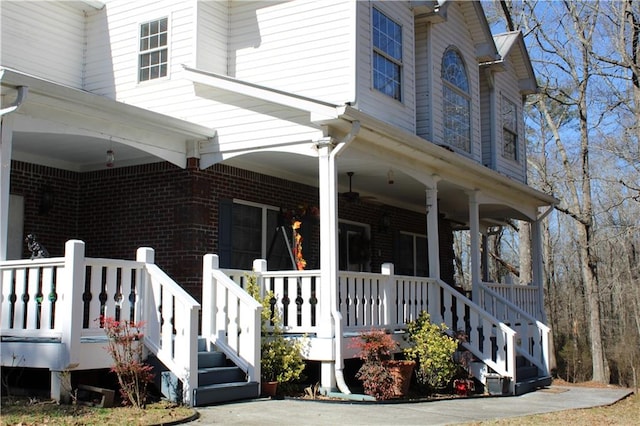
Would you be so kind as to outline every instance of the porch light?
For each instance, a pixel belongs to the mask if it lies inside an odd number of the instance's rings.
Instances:
[[[114,166],[115,156],[114,157],[114,152],[112,149],[108,149],[106,155],[106,167],[110,168]]]
[[[395,178],[393,170],[390,168],[387,174],[388,180],[388,184],[394,184],[394,178]]]

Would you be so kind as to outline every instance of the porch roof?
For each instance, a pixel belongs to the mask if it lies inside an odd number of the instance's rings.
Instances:
[[[342,192],[350,188],[346,171],[354,171],[354,190],[378,202],[418,211],[425,210],[425,187],[438,183],[440,209],[452,220],[464,224],[468,219],[468,193],[478,191],[481,215],[489,221],[500,222],[509,218],[536,219],[538,208],[554,205],[558,200],[529,186],[494,171],[471,159],[443,148],[421,137],[375,118],[349,105],[335,105],[217,74],[185,67],[186,74],[194,83],[206,85],[242,98],[251,98],[288,107],[309,113],[309,124],[326,128],[329,135],[338,140],[349,133],[353,122],[360,122],[360,131],[355,139],[338,159],[338,183]],[[225,162],[232,165],[292,179],[317,187],[317,159],[283,152],[254,152]],[[394,171],[394,185],[387,185],[389,169]]]
[[[215,130],[195,123],[160,114],[79,89],[63,85],[9,68],[0,67],[0,81],[3,91],[3,103],[12,101],[19,86],[28,86],[28,93],[17,113],[13,115],[13,159],[45,164],[74,171],[84,171],[104,168],[105,151],[111,147],[116,153],[116,165],[140,164],[162,159],[185,168],[189,141],[210,139],[215,135]]]

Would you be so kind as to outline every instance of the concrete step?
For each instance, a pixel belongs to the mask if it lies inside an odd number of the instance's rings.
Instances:
[[[515,395],[520,395],[531,392],[543,387],[550,386],[552,382],[552,376],[546,376],[544,377],[537,377],[517,382],[515,386]]]
[[[235,382],[241,382],[246,381],[246,376],[243,370],[235,366],[226,366],[224,367],[218,367],[200,368],[198,371],[198,382],[199,386],[204,386],[213,384],[217,384]]]
[[[259,384],[256,382],[231,382],[233,383],[214,384],[206,386],[201,386],[194,390],[193,401],[193,406],[202,406],[211,405],[224,402],[247,399],[257,398],[260,394]]]

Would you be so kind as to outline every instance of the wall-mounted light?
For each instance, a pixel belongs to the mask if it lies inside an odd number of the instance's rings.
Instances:
[[[110,168],[114,166],[115,156],[114,157],[114,152],[112,149],[108,149],[106,155],[106,167]]]
[[[379,227],[379,231],[382,232],[387,232],[389,229],[391,224],[391,220],[389,215],[387,212],[383,212],[380,218]]]
[[[394,184],[395,178],[393,170],[390,168],[387,174],[388,180],[388,184]]]

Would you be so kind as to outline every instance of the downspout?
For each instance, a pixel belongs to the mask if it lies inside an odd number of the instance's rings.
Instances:
[[[8,107],[4,108],[0,110],[0,117],[13,112],[17,111],[23,103],[27,95],[28,91],[28,86],[18,86],[17,89],[18,92],[17,97],[13,104]]]
[[[335,325],[335,329],[339,331],[340,335],[335,337],[334,369],[334,373],[336,381],[336,385],[341,392],[345,394],[352,394],[344,379],[344,375],[343,371],[344,365],[342,353],[342,315],[337,309],[335,301],[337,300],[337,283],[331,286],[331,297],[332,303],[331,314]],[[350,133],[340,142],[334,148],[329,155],[330,161],[329,160],[330,173],[336,177],[336,170],[335,163],[338,156],[356,137],[360,129],[360,121],[353,121]],[[336,261],[336,255],[331,257],[332,267],[336,277],[338,269]],[[337,253],[337,242],[335,239],[336,231],[332,230],[334,253]],[[332,203],[336,203],[335,195],[332,199]],[[331,210],[337,213],[337,206]]]

